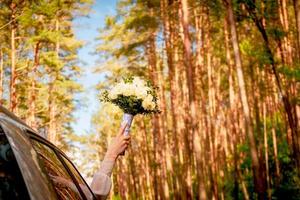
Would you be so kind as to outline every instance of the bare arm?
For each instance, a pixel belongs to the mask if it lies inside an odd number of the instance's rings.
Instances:
[[[124,152],[127,148],[130,142],[130,136],[125,136],[123,133],[126,127],[126,124],[121,127],[119,132],[112,142],[109,146],[104,158],[104,159],[101,164],[100,168],[95,174],[92,181],[91,188],[95,195],[96,195],[97,199],[106,199],[110,191],[111,187],[111,179],[110,177],[112,173],[112,171],[116,161],[120,154]]]
[[[122,126],[118,134],[109,146],[103,161],[102,162],[99,170],[95,174],[91,185],[91,189],[97,198],[97,199],[101,200],[106,199],[110,191],[111,187],[111,174],[116,161],[120,154],[125,151],[128,146],[130,142],[130,136],[124,136],[123,133],[125,129],[125,126]],[[80,195],[75,184],[70,180],[58,176],[54,176],[50,175],[50,178],[57,184],[61,184],[68,187]],[[79,184],[82,190],[88,198],[88,199],[92,199],[91,193],[86,185]]]

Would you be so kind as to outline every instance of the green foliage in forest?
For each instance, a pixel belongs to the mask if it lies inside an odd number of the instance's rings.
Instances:
[[[3,93],[1,93],[1,100],[4,106],[9,107],[20,117],[24,119],[29,125],[38,130],[41,134],[62,147],[67,148],[65,137],[73,132],[71,124],[74,120],[73,113],[76,107],[75,95],[82,91],[82,87],[77,81],[82,71],[78,64],[77,50],[82,46],[83,42],[76,39],[74,35],[73,24],[73,18],[86,14],[92,1],[88,0],[78,0],[66,1],[62,0],[48,1],[19,1],[1,1],[0,6],[1,17],[0,24],[5,26],[0,30],[1,34],[0,38],[1,42],[0,49],[3,54],[1,58],[3,62],[0,71],[4,72],[4,76],[0,78]],[[15,99],[15,107],[12,109],[12,98]],[[14,82],[11,81],[12,73],[15,74]],[[11,66],[13,58],[16,67]],[[16,89],[15,95],[12,93],[11,89]],[[13,38],[11,34],[13,30],[15,34]]]
[[[280,199],[291,194],[297,199],[299,194],[299,184],[293,137],[287,115],[287,107],[283,107],[282,94],[287,93],[290,106],[295,110],[299,109],[299,87],[295,85],[299,82],[299,62],[297,42],[297,28],[295,21],[294,5],[287,1],[256,1],[246,0],[232,1],[228,0],[218,1],[146,1],[134,1],[122,0],[118,2],[116,15],[106,17],[106,26],[100,31],[99,42],[96,52],[105,60],[96,68],[96,72],[106,73],[106,79],[97,86],[99,90],[110,88],[112,82],[125,74],[134,74],[147,77],[156,82],[161,92],[158,96],[164,98],[166,109],[146,123],[141,119],[136,119],[134,128],[137,132],[133,139],[143,144],[138,150],[132,147],[126,161],[122,161],[116,171],[114,197],[131,198],[135,199],[137,194],[142,198],[153,199],[159,196],[163,198],[199,199],[200,195],[205,195],[207,199]],[[242,69],[251,121],[246,122],[240,92],[242,86],[236,71],[236,51],[233,51],[232,26],[236,26],[238,37],[236,41],[241,55]],[[196,125],[199,129],[190,135],[189,112],[191,104],[187,101],[190,91],[196,95],[197,112]],[[253,167],[253,148],[256,148],[259,168],[263,185],[259,189],[255,182]],[[192,56],[191,61],[195,79],[186,76],[187,70],[186,38],[190,39]],[[245,123],[253,127],[255,147],[251,146]],[[111,124],[113,119],[108,117],[94,122],[100,127],[107,123]],[[189,36],[184,29],[184,16],[188,13]],[[236,23],[232,25],[228,17],[230,8],[230,3]],[[189,91],[189,84],[193,80],[196,90]],[[298,120],[299,114],[292,113],[294,120]],[[98,114],[107,116],[100,107]],[[196,149],[195,140],[200,144],[200,150]],[[135,163],[128,162],[133,154]],[[146,167],[150,176],[143,174]],[[187,3],[188,11],[183,7]],[[276,73],[280,80],[276,82]],[[200,161],[196,158],[200,154]],[[119,174],[130,174],[125,176]]]
[[[95,52],[101,59],[93,71],[106,77],[95,87],[99,92],[110,89],[116,81],[129,75],[141,76],[158,86],[157,95],[162,113],[151,116],[136,116],[131,129],[132,143],[125,155],[117,164],[113,178],[112,199],[300,199],[300,158],[299,129],[300,101],[299,97],[300,63],[300,1],[228,0],[207,1],[201,0],[119,0],[116,9],[116,14],[106,17],[105,26],[99,30]],[[92,118],[91,134],[84,136],[74,135],[70,123],[74,121],[73,112],[76,108],[76,94],[82,91],[82,86],[76,81],[83,71],[78,64],[77,50],[84,44],[74,37],[73,18],[89,13],[90,0],[63,0],[45,1],[3,0],[0,4],[0,102],[10,109],[51,140],[73,152],[73,159],[89,178],[96,171],[108,145],[119,129],[123,112],[116,106],[102,102]],[[86,153],[82,160],[76,159],[82,150]]]

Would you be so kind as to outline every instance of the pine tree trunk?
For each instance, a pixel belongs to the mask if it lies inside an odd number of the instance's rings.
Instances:
[[[268,138],[267,132],[266,115],[266,103],[264,103],[263,106],[263,118],[264,134],[264,151],[265,155],[266,171],[267,190],[268,198],[270,200],[272,199],[271,189],[271,185],[269,169],[269,157]]]
[[[163,63],[161,59],[158,64],[157,75],[158,83],[157,81],[158,86],[160,89],[159,95],[160,103],[160,107],[162,112],[159,116],[160,124],[161,141],[160,146],[161,144],[162,167],[162,171],[163,191],[165,199],[169,199],[170,198],[169,193],[170,195],[170,184],[168,180],[170,180],[168,176],[168,171],[172,170],[170,150],[169,146],[170,146],[168,141],[169,137],[167,126],[167,112],[165,96],[165,88],[163,78]]]
[[[257,80],[259,76],[259,72],[255,73],[252,59],[250,57],[249,61],[250,75],[250,81],[251,79],[249,86],[253,103],[252,110],[253,115],[255,120],[255,129],[258,137],[260,137],[264,138],[264,133],[261,128],[263,126],[260,113],[260,103],[258,99],[258,98],[262,96],[260,93],[260,88],[258,88],[257,84]],[[269,170],[264,167],[269,163],[264,163],[264,147],[263,145],[265,141],[262,143],[259,139],[257,143],[258,147],[258,153],[260,170],[259,170],[261,175],[260,179],[265,180],[266,185],[266,189],[269,193],[268,176],[268,171]]]
[[[271,128],[273,148],[274,157],[275,165],[275,186],[278,186],[280,178],[280,169],[278,156],[277,139],[275,127],[277,126],[277,123],[274,118],[274,114],[272,114],[271,117],[272,126]],[[267,101],[268,109],[271,111],[273,111],[277,109],[276,106],[277,103],[278,105],[278,100],[276,100],[276,96],[278,95],[274,95],[267,97]],[[276,88],[275,84],[273,83],[272,82],[272,77],[268,76],[268,73],[265,77],[265,79],[270,80],[269,82]],[[273,97],[275,96],[275,98]]]
[[[166,179],[161,179],[167,175],[163,173],[164,169],[164,163],[162,153],[162,149],[156,146],[157,145],[162,146],[161,141],[162,143],[162,135],[161,130],[162,130],[160,122],[158,115],[154,115],[152,118],[153,130],[153,134],[154,154],[154,158],[153,162],[156,162],[157,164],[154,170],[154,176],[156,177],[154,180],[154,191],[156,191],[155,195],[155,199],[160,198],[158,197],[165,199],[166,194],[164,189],[163,186],[167,184]],[[150,77],[154,85],[158,85],[157,74],[157,61],[155,39],[155,33],[152,33],[148,43],[147,50],[148,54],[149,72]]]
[[[36,105],[36,74],[39,63],[39,43],[38,41],[34,48],[34,62],[33,67],[31,73],[31,85],[30,94],[29,107],[29,111],[28,122],[29,126],[35,129],[37,128],[36,123],[35,115]]]
[[[195,21],[196,39],[196,44],[197,48],[196,51],[196,55],[195,66],[196,64],[195,73],[195,84],[200,81],[196,76],[200,76],[200,74],[201,74],[204,61],[203,50],[204,43],[203,38],[203,29],[204,31],[203,22],[204,21],[203,18],[201,10],[203,10],[197,6],[194,10],[195,17]]]
[[[207,136],[209,143],[209,148],[210,156],[209,154],[210,162],[209,160],[210,165],[210,169],[211,189],[213,193],[213,199],[219,199],[218,181],[217,180],[216,175],[217,171],[216,166],[216,152],[215,145],[217,137],[216,124],[213,122],[216,116],[215,115],[215,98],[216,100],[215,91],[215,71],[213,68],[213,58],[211,50],[211,40],[210,29],[211,27],[208,7],[206,10],[206,18],[207,24],[206,28],[207,30],[205,40],[206,38],[206,56],[207,74],[208,84],[207,82],[208,88],[208,114],[207,119],[208,123],[209,131],[207,134]]]
[[[262,176],[260,170],[258,153],[254,135],[252,123],[246,89],[243,72],[242,67],[242,63],[239,46],[236,27],[233,12],[232,4],[232,0],[225,1],[229,19],[229,24],[231,32],[232,44],[234,51],[235,58],[235,62],[237,77],[241,101],[243,110],[243,117],[244,115],[246,133],[247,133],[250,145],[250,150],[251,156],[255,190],[258,195],[258,199],[261,200],[265,199],[266,195],[265,186],[265,180],[261,179]]]
[[[289,25],[287,11],[287,4],[286,0],[278,0],[279,8],[279,12],[281,24],[283,28],[283,29],[286,34],[283,38],[284,50],[284,55],[286,63],[290,65],[292,64],[292,50],[289,31]]]
[[[272,134],[273,146],[274,153],[275,167],[276,170],[275,170],[277,179],[279,179],[280,175],[280,170],[278,157],[277,142],[276,132],[274,126],[273,126],[271,130]]]
[[[51,75],[51,79],[49,85],[49,97],[48,102],[49,108],[48,106],[49,120],[48,133],[48,137],[52,143],[56,144],[58,138],[57,137],[57,123],[56,119],[57,107],[55,100],[54,92],[55,90],[55,82],[57,77],[56,76],[56,72],[53,72],[55,73]],[[58,38],[55,44],[55,51],[57,60],[59,59],[60,43]],[[60,24],[57,18],[55,21],[55,30],[57,33],[59,32]]]
[[[197,90],[194,92],[205,93],[201,90],[203,87],[201,79],[202,69],[204,64],[203,49],[203,31],[204,27],[203,22],[203,18],[201,15],[201,8],[197,7],[196,7],[194,11],[195,17],[196,40],[197,50],[196,50],[195,73],[195,87],[200,89],[197,92]],[[201,140],[203,140],[203,136],[201,132],[202,131],[197,131],[193,139],[193,148],[195,156],[194,156],[196,160],[196,168],[198,183],[198,195],[200,200],[206,200],[207,198],[207,194],[205,186],[205,180],[203,170],[203,165],[202,156],[204,151],[201,145]],[[199,111],[196,119],[200,121],[204,114],[203,112]],[[203,130],[204,128],[202,125],[204,124],[199,122],[198,130]],[[199,105],[200,100],[195,99],[197,105]],[[204,107],[204,105],[201,106]]]
[[[55,120],[56,114],[56,105],[54,101],[53,94],[54,88],[52,83],[50,83],[49,90],[49,98],[48,103],[49,107],[48,109],[49,117],[48,134],[48,138],[52,143],[56,144],[57,140],[56,142],[57,137],[56,132],[57,127],[56,126],[56,118]]]
[[[248,13],[252,15],[252,18],[262,37],[264,42],[264,46],[273,72],[275,78],[275,82],[283,103],[286,114],[288,119],[288,123],[291,131],[292,139],[292,145],[294,157],[295,158],[298,172],[300,174],[300,137],[298,132],[297,121],[296,117],[293,113],[291,104],[289,98],[288,93],[285,92],[282,86],[281,80],[279,76],[279,74],[277,70],[277,64],[276,64],[274,56],[271,49],[269,39],[265,28],[263,23],[262,22],[262,18],[259,18],[256,13],[256,8],[254,7],[249,7],[247,6]]]
[[[126,182],[125,177],[126,171],[125,167],[128,166],[123,164],[124,160],[120,160],[122,161],[118,162],[118,167],[119,171],[118,169],[119,174],[118,179],[119,194],[121,198],[122,199],[129,199],[127,198],[126,197]]]
[[[11,22],[11,27],[10,32],[11,30],[11,36],[10,40],[11,44],[11,68],[10,87],[10,110],[13,112],[17,112],[17,103],[16,84],[16,77],[17,79],[16,70],[16,38],[15,40],[17,27],[15,20],[16,14],[16,6],[18,6],[14,3],[11,3],[10,7],[11,11],[11,18],[12,24]]]
[[[131,157],[128,157],[129,167],[129,178],[132,182],[131,184],[133,188],[134,189],[130,190],[130,198],[133,199],[137,199],[139,193],[137,188],[139,187],[138,182],[138,178],[137,169],[135,164],[135,160],[133,156],[129,156]],[[130,148],[129,147],[128,152],[131,155],[133,155],[132,149]]]
[[[228,23],[228,17],[227,15],[224,21],[224,34],[225,38],[226,58],[226,59],[228,67],[229,74],[228,72],[229,90],[229,101],[230,105],[229,116],[230,119],[229,124],[230,124],[229,129],[231,133],[232,137],[233,148],[234,172],[234,186],[233,193],[234,199],[238,199],[239,191],[239,182],[238,161],[238,154],[236,146],[237,146],[237,129],[238,127],[236,123],[237,118],[236,113],[236,100],[234,88],[234,84],[233,65],[234,65],[231,54],[230,49],[230,39]]]
[[[192,52],[191,41],[189,31],[189,11],[188,6],[189,8],[188,1],[186,0],[181,0],[181,14],[182,12],[181,19],[181,24],[183,28],[183,36],[184,56],[185,56],[184,60],[186,76],[188,88],[188,92],[189,102],[191,110],[192,124],[192,129],[195,129],[196,119],[196,113],[195,96],[194,92],[195,90],[194,81],[195,83],[194,76],[194,70],[192,58]]]
[[[294,6],[295,17],[296,21],[297,35],[297,48],[298,46],[297,50],[297,54],[299,61],[300,59],[300,0],[293,0]]]
[[[4,76],[3,77],[4,73],[4,59],[3,50],[1,47],[0,52],[0,105],[3,105],[4,101],[3,100],[3,94],[4,86],[3,82],[4,84],[4,78],[3,80]]]
[[[173,145],[172,152],[176,152],[176,157],[175,155],[173,159],[174,167],[174,171],[172,174],[174,180],[173,185],[173,189],[175,198],[181,195],[177,192],[179,191],[180,174],[175,173],[179,171],[179,148],[178,135],[177,137],[178,131],[178,125],[177,106],[176,102],[177,98],[177,90],[175,76],[176,76],[175,71],[173,48],[172,48],[175,42],[174,37],[174,33],[172,19],[172,9],[167,8],[168,4],[168,0],[161,0],[161,4],[160,2],[162,13],[161,11],[163,22],[163,32],[166,50],[167,57],[168,71],[168,79],[170,87],[170,107],[171,122],[172,140]]]
[[[187,0],[180,0],[179,10],[179,14],[180,24],[183,30],[182,38],[183,37],[184,56],[183,60],[185,68],[185,81],[187,84],[187,95],[188,107],[184,110],[187,112],[186,117],[186,123],[185,123],[187,130],[185,134],[185,146],[187,157],[186,163],[187,177],[187,184],[188,188],[187,194],[187,198],[192,198],[193,194],[192,185],[191,175],[192,159],[193,161],[192,154],[192,150],[193,148],[191,144],[195,136],[197,128],[197,121],[196,110],[195,93],[194,95],[195,90],[194,81],[195,83],[194,76],[194,68],[192,58],[192,52],[190,35],[189,30],[189,8],[188,10],[189,5]]]
[[[141,125],[143,136],[143,142],[145,146],[145,166],[144,166],[146,171],[148,172],[150,171],[151,159],[149,147],[148,136],[146,127],[145,122],[146,121],[142,120]],[[153,195],[151,184],[151,179],[149,173],[145,173],[146,177],[146,192],[147,194],[149,199],[153,196],[152,193]]]

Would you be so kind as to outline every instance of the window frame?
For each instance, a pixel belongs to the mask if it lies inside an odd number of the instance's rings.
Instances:
[[[0,124],[9,143],[13,151],[15,157],[17,161],[18,166],[22,174],[23,179],[25,182],[27,190],[31,199],[47,199],[49,200],[56,199],[57,195],[52,186],[52,184],[42,170],[41,166],[37,162],[38,156],[30,141],[29,134],[27,134],[28,128],[22,124],[17,121],[13,120],[9,115],[3,115],[0,110]],[[38,187],[33,184],[32,183],[38,184]],[[35,133],[34,131],[31,132]]]
[[[15,155],[15,153],[12,147],[4,130],[3,129],[1,123],[0,126],[0,136],[5,137],[6,142],[8,142],[5,144],[8,144],[10,149],[12,153],[15,166],[16,167],[18,171],[17,173],[21,182],[21,187],[18,187],[18,189],[22,188],[25,191],[20,192],[22,193],[27,197],[25,198],[31,200],[30,190],[28,188],[22,172],[19,166],[19,164]],[[17,183],[15,181],[15,179],[13,183]],[[19,194],[20,190],[18,190],[18,191],[19,195],[20,193]],[[4,178],[6,175],[5,173]],[[15,173],[16,175],[16,170]],[[1,188],[0,190],[1,192]]]
[[[63,159],[66,159],[71,165],[77,173],[81,179],[92,195],[93,199],[93,200],[97,200],[96,199],[95,195],[89,186],[86,182],[84,178],[83,178],[81,174],[77,169],[76,167],[64,153],[60,151],[58,151],[58,154],[60,154],[61,158],[71,172],[74,177],[72,178],[76,179],[77,182],[77,179],[72,171],[69,167],[65,160]],[[79,186],[81,189],[80,185]]]
[[[33,140],[47,146],[49,148],[53,151],[60,161],[67,172],[70,176],[72,180],[79,192],[81,197],[84,199],[82,200],[88,200],[85,194],[82,190],[75,176],[69,168],[67,164],[64,160],[64,158],[68,160],[79,175],[93,196],[93,199],[96,200],[95,194],[93,192],[90,188],[89,186],[81,175],[80,173],[75,166],[66,155],[53,144],[46,140],[40,136],[36,135],[36,134],[29,131],[27,131],[29,135],[30,141],[32,144],[32,140]],[[48,173],[47,175],[48,179],[50,180]]]

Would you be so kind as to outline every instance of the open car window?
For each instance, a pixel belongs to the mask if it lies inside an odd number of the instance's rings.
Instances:
[[[53,149],[42,143],[34,139],[32,141],[33,145],[37,152],[39,156],[41,163],[41,164],[52,183],[57,194],[59,200],[69,200],[86,199],[86,198],[78,189],[67,170],[56,154]]]
[[[30,199],[29,196],[25,183],[19,168],[17,162],[10,145],[1,127],[0,128],[0,199],[4,199],[25,200]]]
[[[61,154],[61,156],[66,164],[67,164],[68,168],[69,168],[74,176],[75,180],[76,179],[88,200],[92,200],[95,199],[95,198],[91,190],[88,186],[87,184],[82,177],[75,167],[65,156]]]

